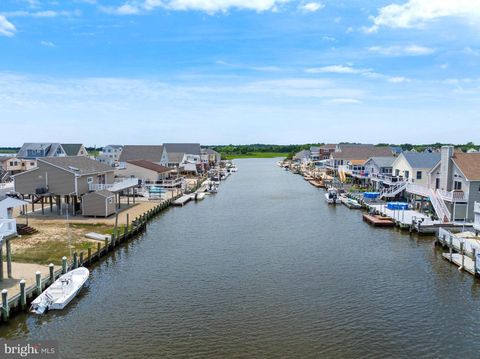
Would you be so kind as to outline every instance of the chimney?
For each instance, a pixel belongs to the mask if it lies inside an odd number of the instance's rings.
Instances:
[[[451,163],[451,159],[454,153],[454,146],[442,146],[441,151],[440,179],[440,189],[448,191],[452,191],[452,173],[451,169],[452,167]]]

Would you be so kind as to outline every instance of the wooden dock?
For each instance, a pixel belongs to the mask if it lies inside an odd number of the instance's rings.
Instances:
[[[173,205],[178,206],[183,206],[187,203],[192,199],[190,195],[183,195],[183,196],[177,199],[173,202]]]
[[[394,222],[391,218],[375,215],[363,214],[363,220],[372,225],[378,227],[392,227],[396,224]]]

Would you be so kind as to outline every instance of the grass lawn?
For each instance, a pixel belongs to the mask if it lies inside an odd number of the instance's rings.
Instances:
[[[225,155],[226,159],[230,160],[235,159],[256,158],[274,158],[281,157],[285,158],[288,154],[284,153],[266,152],[251,152],[253,153],[245,154],[233,154]]]
[[[12,260],[17,262],[43,264],[47,265],[50,263],[57,265],[61,265],[61,257],[66,256],[69,262],[73,260],[71,256],[76,251],[79,255],[83,250],[86,259],[88,248],[92,248],[92,253],[96,253],[98,241],[86,239],[84,235],[89,232],[94,232],[102,234],[112,234],[114,229],[110,226],[102,224],[76,224],[70,225],[70,235],[65,226],[61,228],[54,226],[39,226],[39,233],[29,236],[22,236],[12,241]],[[55,229],[62,232],[60,236],[54,236],[49,233]],[[123,226],[119,228],[120,235],[123,232]]]

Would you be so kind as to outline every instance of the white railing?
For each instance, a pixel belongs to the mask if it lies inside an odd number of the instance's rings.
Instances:
[[[429,197],[430,195],[430,189],[424,186],[416,184],[408,183],[407,188],[406,186],[406,191],[410,193],[420,195],[425,197]]]
[[[437,190],[438,195],[444,200],[445,200],[449,202],[466,202],[467,200],[465,192],[461,191],[453,191]]]
[[[2,240],[1,239],[7,236],[12,235],[17,233],[16,226],[16,220],[14,219],[0,219],[0,241]]]
[[[13,189],[14,187],[14,183],[12,182],[8,182],[10,183],[0,183],[0,189]]]
[[[405,179],[402,177],[398,176],[394,176],[387,174],[372,173],[370,176],[371,179],[382,181],[383,183],[391,185],[399,182],[404,182]]]
[[[92,191],[108,190],[113,192],[117,192],[138,185],[138,179],[136,178],[129,178],[127,179],[119,180],[111,184],[89,184],[89,190]]]
[[[445,203],[437,194],[433,189],[430,189],[430,195],[429,197],[433,207],[439,219],[443,222],[450,222],[451,215],[450,212],[446,206]]]
[[[406,189],[407,185],[407,182],[401,182],[394,185],[383,190],[380,195],[380,198],[390,198],[394,197],[401,192]]]

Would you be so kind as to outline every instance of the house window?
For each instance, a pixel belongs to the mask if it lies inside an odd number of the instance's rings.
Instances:
[[[440,178],[436,178],[435,183],[435,189],[439,189],[440,187]]]
[[[397,169],[395,171],[395,176],[398,177],[400,175],[400,171],[401,170]]]
[[[454,181],[454,190],[462,190],[462,182],[458,181]]]
[[[108,198],[108,202],[109,204],[113,204],[113,197],[109,197],[111,198]]]
[[[87,183],[89,184],[93,183],[93,177],[87,177]]]
[[[407,178],[408,180],[409,176],[409,171],[404,171],[404,175],[406,179]]]
[[[417,171],[416,175],[416,179],[419,180],[423,179],[422,178],[422,171]]]

